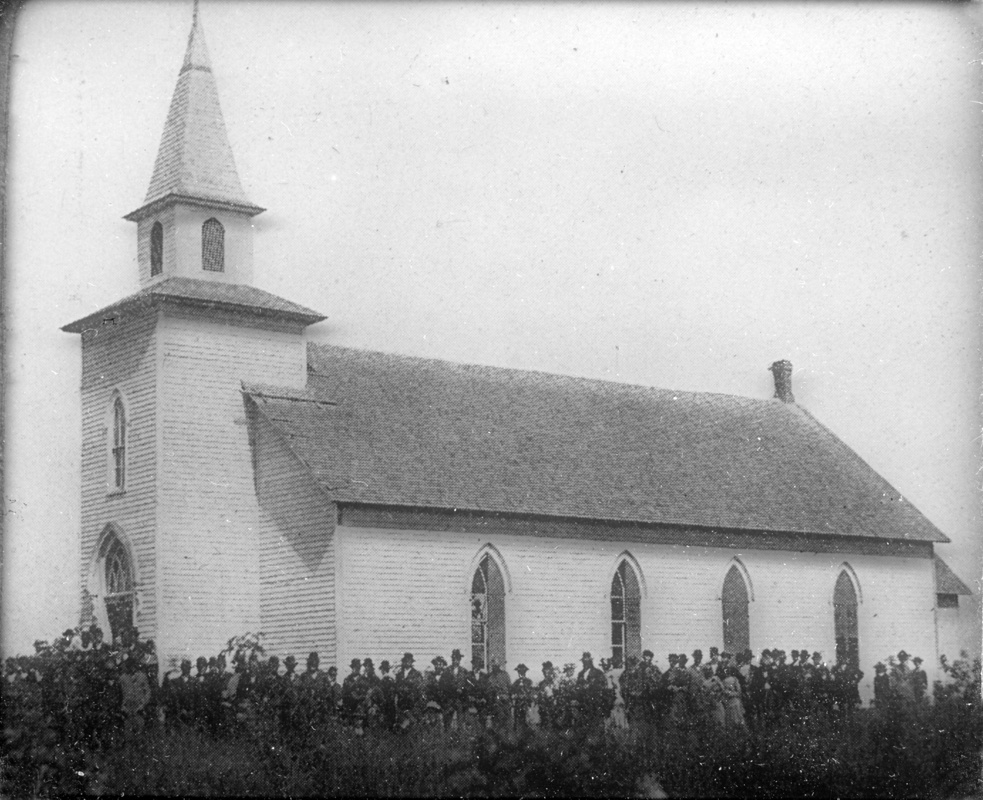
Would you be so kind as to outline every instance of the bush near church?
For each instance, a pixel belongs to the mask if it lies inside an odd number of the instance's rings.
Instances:
[[[356,727],[331,718],[300,739],[286,734],[262,709],[233,726],[213,732],[193,726],[163,726],[150,717],[147,729],[126,731],[119,677],[118,651],[110,660],[90,659],[91,669],[81,669],[80,652],[38,641],[35,655],[8,659],[3,694],[5,750],[2,787],[4,796],[40,796],[92,793],[298,796],[332,794],[490,795],[562,796],[567,795],[627,795],[662,789],[670,795],[808,796],[820,793],[838,796],[966,796],[978,791],[983,741],[979,660],[941,661],[946,681],[935,684],[933,704],[900,700],[844,718],[814,713],[790,714],[742,735],[693,726],[673,727],[633,722],[623,731],[595,723],[554,730],[495,728],[472,725],[445,731],[442,725],[415,724],[403,733]],[[256,637],[230,639],[229,654],[257,664],[264,652]],[[25,680],[7,680],[15,672]]]

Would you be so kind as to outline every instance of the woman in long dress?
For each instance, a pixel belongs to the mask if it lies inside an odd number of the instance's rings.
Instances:
[[[723,683],[725,698],[725,725],[729,728],[746,729],[741,686],[737,677],[730,675],[725,678]]]

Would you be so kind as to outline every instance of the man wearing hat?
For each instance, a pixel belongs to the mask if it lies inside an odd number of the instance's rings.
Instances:
[[[543,678],[538,685],[536,692],[535,704],[539,718],[539,724],[545,727],[553,727],[556,722],[556,693],[557,689],[555,668],[551,661],[544,661],[541,666]]]
[[[589,725],[600,721],[604,714],[604,704],[607,682],[603,672],[594,666],[591,653],[584,652],[581,659],[582,669],[578,674],[576,683],[577,689],[576,697],[580,710],[583,722]]]
[[[525,664],[519,664],[515,669],[519,677],[513,681],[511,689],[513,716],[516,728],[522,729],[528,726],[527,716],[533,703],[533,688],[531,680],[526,677],[528,670]]]
[[[890,703],[892,692],[890,679],[888,678],[886,666],[882,662],[878,662],[875,666],[875,677],[873,682],[874,694],[874,705],[878,708],[883,709],[887,708]]]
[[[921,668],[924,659],[917,656],[912,659],[913,663],[913,667],[910,675],[910,679],[913,691],[915,701],[920,702],[925,698],[928,690],[928,684],[927,675]]]
[[[502,664],[493,656],[491,662],[491,669],[488,675],[486,689],[487,695],[487,710],[489,714],[489,723],[501,729],[507,727],[510,718],[511,704],[511,684],[508,674],[502,668]]]
[[[892,665],[891,674],[891,682],[894,695],[905,702],[913,702],[915,697],[914,690],[911,679],[911,668],[908,660],[910,657],[908,653],[902,649],[897,655],[897,663]]]
[[[440,655],[436,655],[431,662],[431,669],[426,670],[423,675],[424,683],[424,691],[425,701],[429,704],[433,702],[442,713],[443,709],[440,686],[440,679],[447,665],[446,659]]]
[[[380,664],[380,673],[378,687],[380,718],[380,725],[387,730],[393,729],[396,725],[395,690],[395,682],[390,672],[391,666],[388,660],[383,660]]]
[[[350,672],[343,680],[341,686],[341,695],[342,717],[345,722],[351,723],[355,721],[356,713],[362,697],[361,689],[358,685],[361,677],[362,661],[358,658],[353,658],[350,663]]]
[[[410,726],[423,706],[422,675],[413,667],[415,660],[412,653],[406,652],[403,657],[395,677],[396,705],[399,727],[405,731]]]
[[[461,666],[462,654],[460,650],[456,648],[451,652],[451,665],[442,671],[439,680],[439,701],[443,711],[443,720],[445,729],[456,727],[463,713],[464,700],[467,684],[467,671]]]

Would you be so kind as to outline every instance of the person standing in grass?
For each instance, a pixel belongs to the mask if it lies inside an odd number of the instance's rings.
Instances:
[[[145,673],[138,668],[138,663],[134,655],[128,655],[124,661],[124,672],[118,677],[122,695],[122,709],[124,717],[124,734],[128,740],[132,740],[144,730],[144,723],[142,713],[150,699],[150,687]]]
[[[927,674],[920,668],[923,661],[922,657],[913,657],[913,668],[911,672],[910,677],[914,698],[916,702],[921,703],[926,697],[928,690],[928,685]]]
[[[891,682],[887,674],[887,668],[882,662],[878,662],[875,666],[875,676],[873,684],[874,692],[874,705],[879,709],[886,709],[890,703],[892,692]]]

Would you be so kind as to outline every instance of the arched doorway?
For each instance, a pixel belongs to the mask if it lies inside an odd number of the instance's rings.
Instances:
[[[116,640],[127,630],[134,625],[135,597],[135,583],[133,565],[126,547],[115,533],[110,533],[105,539],[100,550],[99,568],[101,575],[103,590],[103,600],[110,629],[109,637]]]

